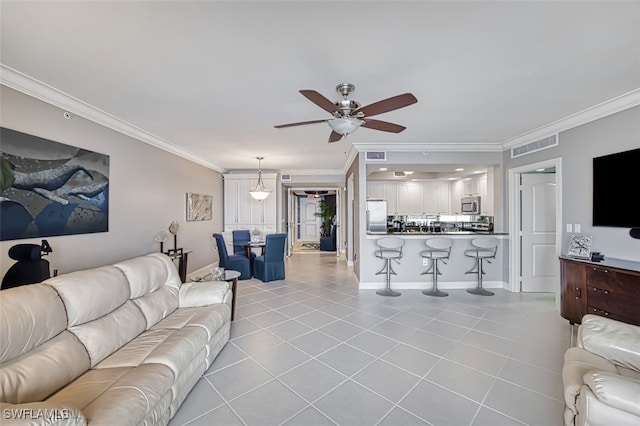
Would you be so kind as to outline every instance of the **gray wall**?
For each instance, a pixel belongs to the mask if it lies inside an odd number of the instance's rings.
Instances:
[[[556,158],[561,158],[563,222],[562,231],[562,252],[566,251],[569,235],[566,231],[566,224],[581,224],[581,232],[593,235],[592,250],[604,253],[606,257],[640,261],[640,240],[630,238],[628,228],[592,227],[592,158],[640,147],[640,107],[635,107],[559,133],[559,146],[514,159],[510,159],[510,151],[504,152],[504,164],[507,171],[512,168]],[[619,191],[625,196],[623,181]],[[612,191],[612,201],[614,196]]]
[[[62,116],[64,110],[0,85],[1,126],[36,136],[110,155],[110,181],[109,232],[47,238],[54,251],[48,258],[51,263],[51,272],[54,268],[63,273],[104,265],[159,250],[159,245],[152,239],[158,231],[167,230],[171,221],[177,220],[181,226],[178,235],[178,246],[193,251],[189,256],[188,271],[194,271],[217,260],[211,233],[222,231],[223,197],[222,174],[74,115],[69,121]],[[213,195],[213,221],[185,222],[186,192]],[[7,254],[9,247],[19,243],[41,243],[40,238],[0,242],[0,271],[3,275],[14,262]]]

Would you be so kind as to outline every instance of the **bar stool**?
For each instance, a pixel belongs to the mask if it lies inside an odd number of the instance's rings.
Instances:
[[[425,275],[431,273],[433,276],[432,284],[433,283],[432,289],[426,289],[422,291],[423,294],[436,297],[444,297],[448,296],[448,293],[442,291],[437,288],[437,276],[441,274],[438,265],[438,261],[445,263],[449,259],[451,250],[452,242],[450,238],[433,238],[425,241],[426,249],[420,253],[423,259],[429,259],[430,265],[428,269],[420,274]]]
[[[478,286],[473,289],[467,289],[467,292],[475,295],[490,296],[494,295],[493,292],[486,290],[482,287],[482,275],[484,274],[483,265],[483,261],[492,262],[488,259],[494,259],[496,255],[498,243],[497,239],[493,237],[479,237],[474,239],[470,242],[473,247],[474,248],[468,249],[464,252],[465,256],[471,257],[475,258],[475,265],[468,271],[465,273],[477,273],[478,279]]]
[[[396,237],[384,237],[376,240],[376,243],[379,248],[374,253],[376,257],[384,260],[384,265],[382,269],[375,274],[386,274],[386,289],[376,291],[377,295],[396,297],[401,295],[400,292],[392,290],[390,286],[390,274],[397,275],[391,266],[391,260],[393,260],[400,264],[399,259],[402,259],[402,248],[404,244],[404,240]]]

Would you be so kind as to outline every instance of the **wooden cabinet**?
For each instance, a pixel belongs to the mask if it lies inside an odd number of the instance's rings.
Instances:
[[[258,229],[263,232],[270,233],[276,232],[276,179],[275,174],[271,175],[262,174],[263,181],[266,186],[274,191],[267,199],[260,201],[255,200],[250,196],[249,191],[256,183],[258,175],[232,174],[224,174],[224,231],[230,231],[238,229],[246,229],[251,230]]]
[[[561,315],[572,323],[580,323],[583,315],[588,313],[598,315],[633,324],[640,325],[640,265],[633,262],[611,260],[600,263],[570,259],[561,257]],[[619,267],[618,263],[626,267],[624,269]]]
[[[398,214],[399,212],[398,208],[397,189],[397,182],[383,182],[383,188],[384,198],[387,202],[387,210],[388,214]]]
[[[432,182],[425,182],[423,186],[423,208],[422,212],[426,214],[433,214],[442,215],[451,213],[451,207],[450,192],[451,194],[450,183],[434,181]]]
[[[385,199],[383,182],[367,182],[367,199]]]
[[[423,196],[424,198],[422,183],[420,182],[404,182],[397,185],[397,211],[402,214],[421,214],[423,211]]]

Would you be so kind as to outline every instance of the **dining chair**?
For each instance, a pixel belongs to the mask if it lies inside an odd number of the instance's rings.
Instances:
[[[287,235],[284,233],[266,234],[265,241],[264,254],[256,257],[254,263],[254,276],[264,282],[285,279],[285,272],[284,257]]]
[[[234,253],[234,255],[239,255],[246,256],[247,251],[244,244],[249,244],[251,240],[251,235],[249,230],[232,230],[232,242]],[[256,254],[249,250],[249,252],[254,261]]]
[[[249,259],[244,255],[229,255],[228,253],[223,235],[214,232],[213,236],[216,241],[219,257],[219,266],[223,268],[237,271],[241,273],[239,279],[242,280],[250,279],[252,276]]]

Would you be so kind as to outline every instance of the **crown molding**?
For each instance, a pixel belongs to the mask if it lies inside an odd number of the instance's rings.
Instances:
[[[640,88],[639,88],[571,115],[564,118],[504,141],[502,145],[505,150],[544,138],[558,133],[596,120],[619,112],[640,105]]]
[[[0,63],[0,84],[11,88],[76,115],[135,139],[176,155],[203,166],[221,173],[226,173],[226,169],[203,160],[195,154],[157,136],[90,105],[53,87]]]
[[[437,152],[501,152],[504,150],[501,143],[456,142],[448,143],[395,143],[391,144],[387,143],[354,143],[353,145],[358,152],[373,151],[402,152],[420,152],[424,151]]]

